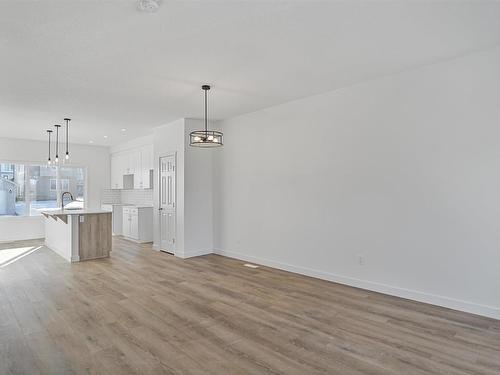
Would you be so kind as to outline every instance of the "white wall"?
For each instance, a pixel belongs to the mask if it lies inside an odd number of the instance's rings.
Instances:
[[[154,184],[154,208],[156,214],[159,205],[159,187],[158,180],[159,158],[176,152],[176,183],[176,231],[176,246],[175,255],[184,258],[210,253],[213,251],[213,213],[212,200],[213,196],[212,187],[212,155],[210,150],[189,147],[189,133],[193,130],[203,127],[202,121],[191,119],[181,119],[154,129],[154,149],[155,161]],[[154,246],[158,250],[160,234],[159,218],[155,213]]]
[[[100,207],[101,193],[104,189],[109,187],[109,152],[107,147],[78,145],[78,144],[71,145],[71,165],[87,167],[87,207],[92,209]],[[17,139],[0,138],[0,161],[21,162],[29,162],[46,163],[47,151],[47,142]],[[40,238],[44,237],[44,225],[42,217],[0,217],[0,241],[9,241],[34,238]]]
[[[189,132],[196,130],[204,129],[204,122],[199,120],[191,119],[185,119],[185,190],[185,256],[194,256],[213,252],[213,185],[212,181],[213,175],[212,166],[213,162],[212,157],[213,153],[211,149],[204,149],[189,146]]]
[[[223,123],[225,147],[214,155],[215,247],[219,253],[365,288],[500,318],[500,49],[495,49],[274,107],[228,120]],[[364,256],[365,265],[358,264],[358,255]]]

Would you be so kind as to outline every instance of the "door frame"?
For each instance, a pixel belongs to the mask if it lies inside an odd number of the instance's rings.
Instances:
[[[178,175],[177,174],[178,169],[177,166],[177,151],[172,152],[168,152],[164,153],[158,155],[157,163],[158,169],[158,174],[157,178],[158,184],[158,192],[157,223],[159,232],[158,243],[158,250],[168,254],[172,254],[163,249],[162,250],[161,237],[162,232],[161,219],[161,211],[159,210],[161,205],[161,158],[173,156],[175,165],[175,197],[174,195],[175,203],[174,217],[175,223],[175,229],[174,233],[175,239],[175,244],[173,252],[173,255],[176,255],[178,242],[177,239],[178,230],[177,219],[177,211],[178,207],[177,200],[177,190],[178,192],[177,179]]]

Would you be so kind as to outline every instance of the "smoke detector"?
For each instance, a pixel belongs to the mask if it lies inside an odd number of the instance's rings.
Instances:
[[[138,9],[145,12],[152,13],[156,12],[158,10],[159,6],[159,2],[156,0],[139,0],[138,3]]]

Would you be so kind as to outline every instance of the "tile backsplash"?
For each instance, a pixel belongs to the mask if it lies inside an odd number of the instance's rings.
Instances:
[[[107,203],[111,204],[118,203],[116,204],[121,203],[121,192],[122,191],[118,190],[104,189],[102,195],[102,202],[100,203]]]
[[[102,197],[102,203],[121,203],[139,205],[153,205],[153,189],[147,189],[125,190],[107,190],[109,189],[103,191]]]
[[[153,205],[153,189],[144,189],[138,190],[121,190],[121,203],[133,204],[140,205]]]

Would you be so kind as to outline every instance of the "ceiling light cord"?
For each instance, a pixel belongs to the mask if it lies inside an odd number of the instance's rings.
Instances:
[[[66,123],[66,152],[65,159],[68,160],[69,158],[69,121],[71,121],[71,119],[69,118],[65,118],[64,120]]]
[[[208,112],[207,95],[207,91],[209,90],[205,90],[205,123],[205,131],[208,137]]]
[[[59,161],[59,157],[58,153],[59,149],[59,128],[62,126],[57,124],[53,126],[57,127],[56,128],[56,150],[55,163],[58,163]]]
[[[52,130],[48,130],[46,131],[48,134],[48,159],[47,164],[50,165],[51,165],[51,135],[53,131]]]

